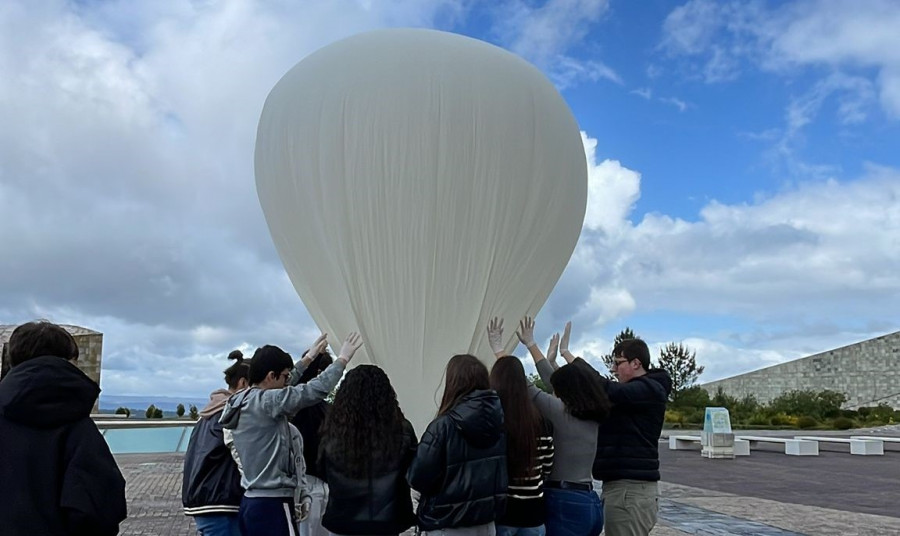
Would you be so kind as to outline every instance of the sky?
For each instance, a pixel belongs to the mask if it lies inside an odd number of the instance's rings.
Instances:
[[[108,395],[202,396],[220,386],[229,350],[275,344],[299,353],[318,332],[285,274],[268,232],[256,194],[252,164],[256,127],[266,94],[286,71],[314,50],[358,32],[387,27],[435,28],[481,39],[516,53],[540,68],[561,92],[579,124],[587,157],[589,197],[584,225],[572,259],[537,319],[536,337],[544,342],[569,319],[574,321],[572,350],[596,362],[626,325],[656,348],[677,341],[695,350],[707,382],[900,330],[900,9],[892,0],[764,2],[573,0],[476,2],[463,0],[179,1],[3,0],[0,11],[0,324],[16,324],[40,317],[104,332],[102,387]]]

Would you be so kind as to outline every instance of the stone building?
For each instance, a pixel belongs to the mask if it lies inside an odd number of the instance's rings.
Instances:
[[[103,334],[86,328],[69,325],[60,325],[72,334],[79,348],[79,357],[76,364],[86,375],[99,384],[101,371]],[[7,358],[7,342],[16,325],[0,325],[0,350],[2,350],[2,366],[0,366],[0,379],[9,369]],[[99,400],[94,405],[92,412],[97,414]]]
[[[900,409],[900,331],[770,367],[701,385],[712,395],[721,387],[725,393],[738,398],[753,394],[760,403],[767,403],[781,394],[793,390],[831,390],[846,393],[848,400],[844,407],[849,409],[886,403],[896,409]]]

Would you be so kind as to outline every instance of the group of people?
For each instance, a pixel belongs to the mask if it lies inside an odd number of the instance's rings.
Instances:
[[[617,344],[611,368],[618,381],[611,381],[568,350],[571,325],[552,337],[546,356],[534,342],[534,320],[525,317],[515,333],[528,350],[547,392],[527,381],[522,361],[503,352],[503,320],[491,319],[486,332],[496,358],[490,370],[474,355],[456,355],[448,361],[438,413],[419,438],[402,412],[388,376],[376,365],[360,365],[344,371],[363,341],[358,333],[349,334],[334,359],[327,351],[323,334],[296,363],[278,346],[261,346],[248,361],[237,351],[228,356],[236,362],[225,371],[226,389],[215,390],[196,424],[184,459],[183,504],[201,536],[396,535],[415,527],[419,534],[593,536],[605,529],[607,535],[647,535],[656,522],[659,472],[658,443],[672,382],[665,371],[650,369],[649,348],[638,338]],[[12,367],[0,382],[0,476],[5,492],[0,505],[0,527],[8,535],[115,535],[126,516],[125,482],[106,443],[89,416],[100,388],[75,365],[79,352],[76,341],[64,328],[42,320],[17,326],[9,338],[6,358]],[[331,404],[325,400],[341,381]],[[603,481],[600,496],[594,488],[594,481]],[[557,354],[566,362],[557,366]]]
[[[200,536],[397,535],[415,526],[419,534],[525,536],[596,536],[605,528],[607,535],[647,535],[656,523],[659,473],[658,443],[672,381],[664,370],[651,370],[649,348],[641,339],[626,340],[615,347],[612,371],[619,381],[611,381],[569,350],[571,324],[552,338],[546,356],[534,342],[534,319],[524,318],[515,332],[530,354],[547,392],[528,382],[522,360],[503,351],[503,320],[495,318],[487,325],[487,336],[496,358],[490,370],[475,355],[454,355],[446,365],[444,389],[436,416],[419,438],[399,405],[394,388],[384,371],[373,365],[359,365],[343,373],[363,341],[357,332],[348,335],[334,360],[326,349],[325,335],[320,336],[296,363],[280,347],[262,346],[248,361],[237,351],[228,356],[237,361],[224,372],[228,388],[213,392],[194,430],[184,461],[183,500],[185,513],[194,517]],[[325,400],[341,381],[331,404]],[[594,480],[602,481],[601,495],[594,488]],[[558,354],[566,363],[557,365]]]

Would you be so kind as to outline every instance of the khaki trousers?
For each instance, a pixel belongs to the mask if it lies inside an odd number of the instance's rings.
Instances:
[[[604,535],[609,536],[647,536],[657,522],[658,504],[658,482],[653,482],[630,480],[617,480],[603,483],[601,496],[604,501]]]

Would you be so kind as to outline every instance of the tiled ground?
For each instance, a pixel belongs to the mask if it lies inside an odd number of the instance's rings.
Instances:
[[[686,451],[670,452],[660,444],[662,471],[660,521],[651,536],[681,536],[688,534],[712,536],[745,535],[773,536],[900,535],[900,511],[895,506],[900,500],[900,452],[887,452],[884,457],[858,457],[843,453],[833,453],[814,460],[762,452],[738,461],[704,460],[696,453]],[[129,517],[121,527],[122,536],[155,535],[187,536],[195,534],[191,520],[182,514],[180,498],[182,454],[132,455],[116,456],[128,484]]]

